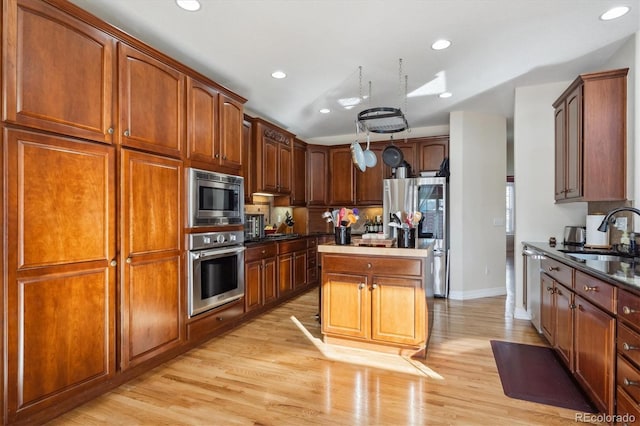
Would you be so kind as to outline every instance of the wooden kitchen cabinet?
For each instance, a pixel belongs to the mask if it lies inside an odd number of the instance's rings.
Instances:
[[[353,205],[355,201],[355,172],[352,160],[352,154],[349,146],[342,146],[335,148],[330,148],[329,153],[329,195],[328,204],[332,206],[346,206]]]
[[[113,37],[62,11],[41,1],[31,0],[5,1],[3,33],[3,75],[4,121],[104,143],[112,143],[114,130],[114,80],[116,72],[115,48],[117,43]]]
[[[4,384],[7,422],[33,422],[41,412],[70,406],[69,401],[80,398],[95,387],[112,379],[116,372],[115,331],[116,300],[116,197],[115,154],[113,146],[78,141],[66,138],[30,132],[4,129],[3,138],[5,156],[7,233],[5,291],[6,345],[6,373]]]
[[[306,276],[307,280],[307,284],[315,284],[318,279],[318,274],[319,270],[318,265],[318,256],[317,251],[318,237],[311,237],[307,239],[307,272]]]
[[[555,291],[554,295],[556,312],[555,317],[556,323],[554,348],[571,372],[574,372],[574,312],[575,306],[574,299],[575,295],[573,291],[556,282]]]
[[[313,145],[307,145],[307,152],[308,163],[307,170],[307,181],[308,192],[307,206],[326,206],[328,202],[329,164],[329,148],[325,146]]]
[[[617,414],[622,415],[629,413],[636,415],[640,410],[640,389],[637,385],[640,381],[640,336],[640,296],[627,290],[618,289],[618,301],[616,310],[617,316],[617,336],[616,347],[617,351],[616,366],[616,378]]]
[[[556,298],[554,297],[556,289],[556,285],[553,279],[544,273],[540,273],[541,288],[540,321],[542,333],[552,347],[555,345],[556,327],[556,309],[555,304]]]
[[[442,161],[449,156],[449,136],[436,136],[432,137],[418,138],[415,140],[417,152],[417,158],[415,170],[418,172],[423,171],[439,171]]]
[[[327,341],[344,339],[361,343],[404,348],[423,349],[426,342],[426,301],[422,281],[424,261],[418,258],[409,258],[355,255],[346,256],[333,254],[323,254],[322,277],[322,331]]]
[[[182,157],[184,134],[184,123],[185,75],[174,68],[124,43],[119,43],[118,48],[118,64],[119,106],[120,116],[119,123],[120,143],[124,146],[178,158]]]
[[[382,205],[383,193],[383,180],[386,176],[384,174],[385,166],[382,157],[382,152],[384,148],[380,146],[370,146],[370,150],[375,154],[378,160],[375,166],[371,168],[367,167],[363,173],[359,169],[355,169],[356,180],[355,184],[356,200],[356,205]]]
[[[182,236],[183,174],[181,161],[144,153],[123,149],[121,161],[121,177],[122,187],[120,196],[121,218],[121,244],[120,263],[123,267],[120,301],[121,313],[120,366],[123,370],[143,362],[181,345],[184,340],[183,324],[185,315],[183,311],[183,269]]]
[[[553,104],[555,111],[555,196],[556,202],[577,201],[614,201],[626,199],[626,136],[627,68],[580,75]]]
[[[189,77],[187,77],[187,132],[188,156],[192,166],[224,173],[238,174],[242,168],[243,154],[242,128],[243,124],[243,107],[242,103],[232,100],[211,86]]]
[[[293,158],[293,135],[259,118],[252,118],[253,146],[255,174],[255,187],[253,192],[264,192],[276,195],[290,195],[292,188]]]
[[[245,311],[248,312],[258,309],[276,300],[278,283],[277,280],[277,242],[247,248],[245,252]]]
[[[306,277],[307,267],[307,243],[306,239],[297,239],[289,241],[282,241],[278,242],[278,297],[281,298],[289,293],[306,285],[307,281]]]
[[[306,206],[307,200],[307,188],[306,184],[307,168],[307,144],[298,139],[295,138],[293,150],[293,175],[292,190],[290,198],[290,205],[295,206]]]

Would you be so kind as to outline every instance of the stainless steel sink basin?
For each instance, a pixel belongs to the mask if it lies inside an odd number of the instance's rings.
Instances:
[[[623,261],[632,262],[634,258],[627,258],[619,256],[613,255],[604,254],[584,253],[572,253],[567,255],[571,257],[575,258],[579,260],[585,260],[608,261],[614,261],[618,262]]]

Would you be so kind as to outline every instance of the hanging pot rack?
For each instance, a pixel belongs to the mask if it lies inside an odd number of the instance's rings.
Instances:
[[[364,110],[358,114],[357,123],[362,132],[369,132],[385,134],[401,132],[408,129],[408,123],[403,113],[399,108],[389,107],[376,107]]]

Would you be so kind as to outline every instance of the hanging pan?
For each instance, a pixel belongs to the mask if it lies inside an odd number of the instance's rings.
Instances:
[[[366,168],[365,160],[365,156],[361,146],[356,140],[351,144],[351,148],[352,158],[353,162],[360,171],[364,172]]]
[[[391,144],[384,149],[382,154],[382,158],[385,164],[390,167],[394,168],[399,167],[402,163],[404,159],[402,151],[395,145]]]

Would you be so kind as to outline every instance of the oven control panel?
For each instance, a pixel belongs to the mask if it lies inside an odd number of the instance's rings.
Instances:
[[[195,234],[190,234],[188,242],[188,250],[192,251],[195,250],[199,250],[235,245],[240,245],[244,244],[244,231],[223,231],[221,232],[214,232]]]

